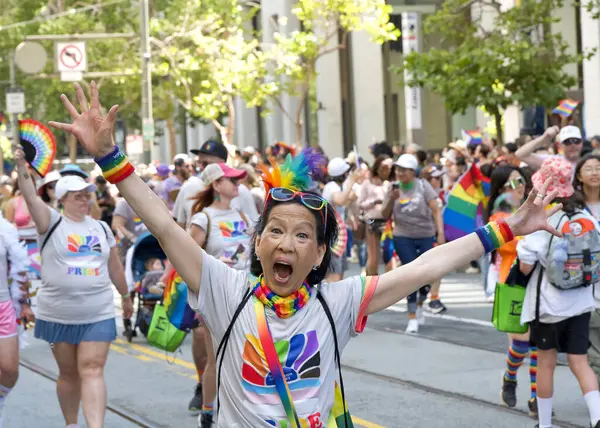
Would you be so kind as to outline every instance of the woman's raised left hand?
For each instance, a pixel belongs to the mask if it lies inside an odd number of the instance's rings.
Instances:
[[[533,188],[523,205],[512,215],[506,220],[515,237],[520,236],[524,236],[540,230],[544,230],[559,237],[563,235],[548,223],[548,218],[562,208],[562,204],[558,204],[550,208],[546,207],[556,198],[557,192],[556,190],[547,193],[549,187],[552,179],[548,179],[540,188]]]

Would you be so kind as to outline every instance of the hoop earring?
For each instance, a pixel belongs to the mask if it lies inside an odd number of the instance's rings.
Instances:
[[[312,270],[314,271],[319,270],[317,269],[321,266],[319,265],[315,265],[317,266],[313,266]]]

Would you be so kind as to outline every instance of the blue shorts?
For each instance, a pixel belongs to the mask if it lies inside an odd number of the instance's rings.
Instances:
[[[82,342],[111,342],[116,340],[117,334],[115,318],[111,318],[106,320],[85,324],[64,324],[36,319],[34,334],[36,338],[44,340],[51,344],[64,342],[76,345]]]

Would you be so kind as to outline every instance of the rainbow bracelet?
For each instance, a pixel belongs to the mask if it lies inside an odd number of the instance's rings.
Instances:
[[[99,165],[103,172],[103,175],[108,182],[115,184],[129,177],[136,170],[128,160],[126,155],[120,151],[119,147],[115,146],[113,150],[108,154],[100,158],[94,158],[95,162]]]
[[[512,231],[506,222],[502,220],[492,221],[482,227],[475,230],[487,254],[501,247],[506,243],[512,241],[514,238]]]

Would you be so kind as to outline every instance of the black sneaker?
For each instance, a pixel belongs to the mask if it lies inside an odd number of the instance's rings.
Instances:
[[[537,401],[536,398],[531,398],[528,402],[529,416],[532,417],[536,417],[537,419],[538,413]]]
[[[508,380],[503,376],[501,395],[502,400],[505,405],[512,408],[516,406],[517,402],[516,392],[517,382]]]
[[[447,309],[443,303],[438,299],[434,300],[431,300],[428,304],[430,311],[435,314],[438,314],[446,311]]]
[[[213,414],[211,413],[201,413],[199,419],[199,421],[198,428],[211,428],[213,424]]]
[[[190,402],[188,406],[188,410],[194,414],[199,414],[202,408],[202,402],[203,404],[202,395],[202,384],[198,383],[195,388],[194,396],[193,397]]]
[[[132,327],[132,323],[130,319],[123,319],[123,328],[124,328],[123,332],[123,336],[124,336],[128,339],[129,343],[133,337],[137,337],[137,333],[134,327]]]

